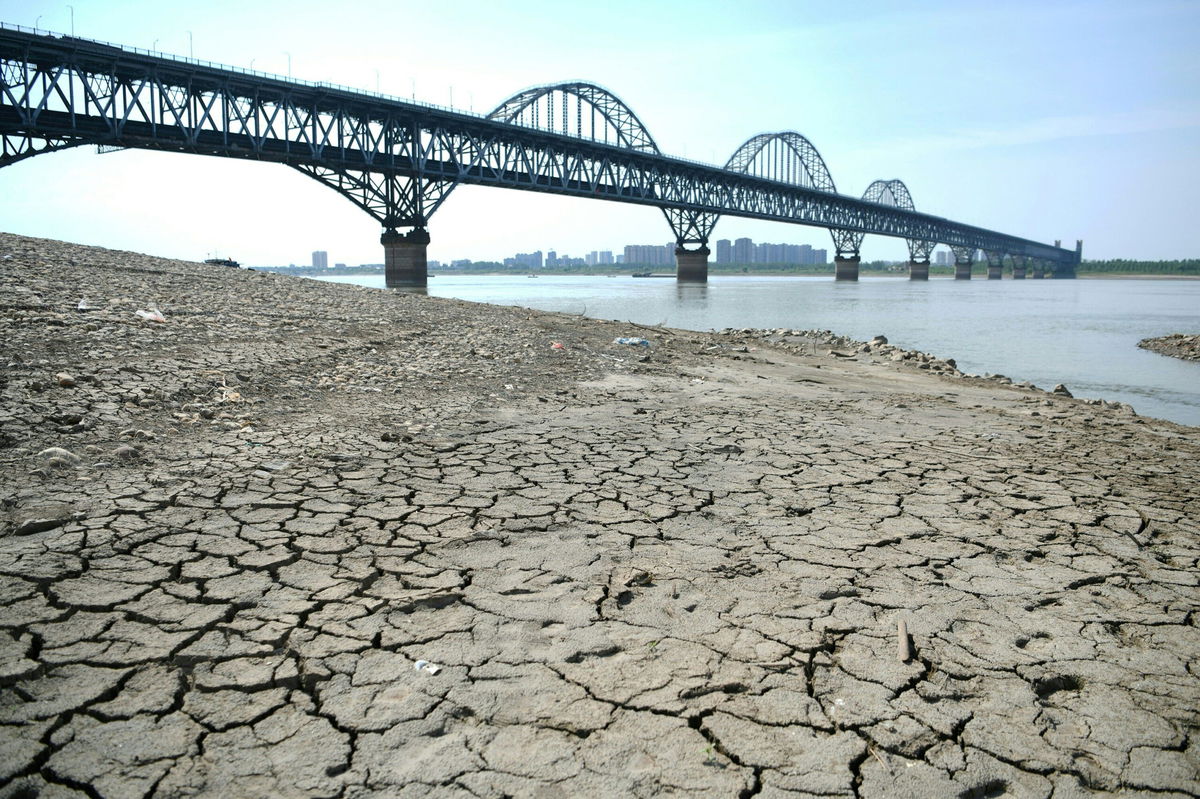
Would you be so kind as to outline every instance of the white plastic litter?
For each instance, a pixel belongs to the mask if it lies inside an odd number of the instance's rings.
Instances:
[[[139,317],[148,321],[163,323],[166,321],[164,317],[159,310],[155,308],[151,308],[150,310],[139,310],[135,312]]]
[[[630,337],[618,337],[613,340],[613,344],[620,344],[625,345],[647,347],[648,349],[651,345],[650,341],[644,338]]]
[[[441,666],[435,664],[424,660],[417,660],[414,665],[415,670],[420,671],[424,671],[432,675],[436,675],[441,670]]]

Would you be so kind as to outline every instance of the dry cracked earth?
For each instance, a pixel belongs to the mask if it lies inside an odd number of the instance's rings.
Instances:
[[[1138,417],[1117,404],[1092,403],[960,374],[952,362],[810,332],[690,333],[360,289],[0,234],[0,290],[5,364],[0,411],[0,797],[795,796],[978,797],[1195,796],[1200,792],[1200,630],[1198,576],[1200,442],[1195,429]],[[611,343],[631,333],[651,339],[649,350]],[[166,322],[144,321],[135,311],[156,309]]]

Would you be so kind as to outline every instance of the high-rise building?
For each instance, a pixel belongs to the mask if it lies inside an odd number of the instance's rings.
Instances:
[[[601,265],[610,265],[614,263],[613,253],[610,251],[600,251],[598,254],[598,263]]]
[[[732,263],[732,245],[730,240],[726,239],[721,239],[716,242],[716,258],[715,262],[718,264],[727,264]]]
[[[312,254],[312,264],[313,268],[322,269],[328,268],[328,255],[326,251],[314,251]]]
[[[741,265],[748,265],[754,263],[754,244],[751,238],[740,238],[734,241],[732,251],[733,263]]]

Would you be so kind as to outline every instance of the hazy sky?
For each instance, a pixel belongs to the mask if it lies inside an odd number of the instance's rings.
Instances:
[[[763,131],[798,130],[811,140],[826,160],[840,192],[859,196],[876,177],[905,180],[919,210],[1041,241],[1084,239],[1085,257],[1200,258],[1200,231],[1194,198],[1200,172],[1200,1],[819,2],[609,0],[605,2],[313,2],[309,0],[167,3],[74,0],[74,31],[79,36],[184,55],[277,73],[296,76],[396,94],[485,113],[521,88],[577,78],[605,85],[635,110],[665,152],[721,165],[746,138]],[[219,252],[250,264],[308,263],[311,250],[328,249],[331,262],[380,262],[378,223],[340,196],[288,167],[229,159],[137,151],[101,154],[83,147],[26,160],[0,171],[0,230],[193,259]],[[631,243],[665,243],[673,237],[660,211],[650,208],[465,186],[457,189],[430,221],[430,258],[492,259],[541,248],[578,255]],[[827,230],[725,217],[712,236],[831,246]],[[0,0],[0,21],[70,33],[70,7],[58,1]],[[864,259],[905,257],[903,242],[869,235],[863,247]]]

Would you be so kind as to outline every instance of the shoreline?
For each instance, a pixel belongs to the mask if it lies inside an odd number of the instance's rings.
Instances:
[[[11,689],[0,704],[0,778],[30,792],[86,786],[101,795],[182,794],[500,794],[647,795],[665,791],[722,796],[804,790],[845,796],[1168,792],[1196,792],[1200,640],[1193,634],[1200,597],[1200,431],[1106,404],[960,374],[954,361],[820,331],[745,329],[704,333],[391,292],[0,234],[0,286],[7,367],[0,423],[4,524],[0,531],[0,677]]]

